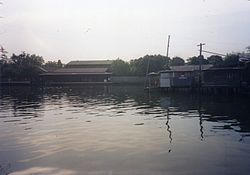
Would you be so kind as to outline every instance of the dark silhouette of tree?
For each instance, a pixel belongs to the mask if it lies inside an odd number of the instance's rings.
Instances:
[[[168,69],[169,67],[170,58],[166,57],[167,56],[157,55],[147,55],[138,59],[132,60],[130,62],[131,73],[134,75],[144,75],[147,73],[147,69],[148,67],[148,72],[157,72],[161,70]]]
[[[38,68],[43,64],[44,61],[42,57],[33,54],[31,55],[24,52],[19,55],[17,55],[13,54],[10,58],[10,62],[5,64],[2,68],[2,77],[6,80],[15,80],[19,81],[24,80],[36,80],[39,78],[39,74],[41,70],[41,69]]]
[[[223,65],[225,67],[234,67],[239,66],[239,54],[229,54],[225,57]]]
[[[184,59],[183,59],[179,57],[174,57],[174,59],[173,57],[171,61],[170,59],[170,66],[181,66],[185,64],[185,63]]]
[[[45,63],[44,67],[47,68],[51,68],[49,67],[54,68],[58,68],[58,65],[56,61],[49,61]]]
[[[7,56],[7,52],[8,53],[1,45],[0,50],[0,57],[1,61],[0,59],[1,64],[4,64],[9,62],[9,60]]]
[[[50,61],[46,62],[43,66],[47,71],[54,71],[55,70],[63,67],[63,65],[61,61],[62,60],[57,60],[59,61]]]
[[[242,56],[246,58],[250,58],[250,46],[247,46],[246,49],[247,50],[239,55]]]
[[[57,61],[57,64],[60,69],[61,67],[62,69],[63,65],[60,59]]]
[[[11,60],[13,64],[17,65],[26,66],[42,66],[42,65],[44,62],[43,58],[40,56],[38,56],[34,54],[30,55],[31,54],[25,54],[27,53],[23,52],[19,55],[17,55],[13,54],[10,59]]]
[[[247,53],[249,53],[250,55],[250,46],[248,46],[246,47]]]
[[[119,59],[114,60],[112,63],[111,68],[114,76],[115,75],[128,75],[130,74],[130,70],[129,63],[126,62],[118,58]]]
[[[199,65],[200,63],[201,60],[201,64],[209,64],[208,60],[206,60],[202,55],[200,59],[200,57],[192,56],[194,57],[190,57],[187,61],[188,64],[191,65]]]
[[[223,66],[223,60],[221,56],[215,55],[213,55],[207,58],[207,59],[209,63],[210,64],[211,64],[216,67],[220,67]]]

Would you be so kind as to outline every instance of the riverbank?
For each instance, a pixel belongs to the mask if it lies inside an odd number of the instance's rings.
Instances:
[[[0,81],[0,85],[5,86],[22,86],[27,85],[25,86],[29,85],[27,86],[32,85],[32,82],[30,81],[2,81],[1,83]]]

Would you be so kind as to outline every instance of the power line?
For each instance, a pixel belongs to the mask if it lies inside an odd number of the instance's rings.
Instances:
[[[218,53],[204,50],[202,50],[202,52],[209,53],[209,54],[213,54],[221,56],[227,56],[224,54]]]
[[[201,51],[203,52],[216,55],[222,56],[226,57],[224,56],[228,56],[227,55],[215,52],[208,51],[204,50]],[[240,58],[243,58],[250,59],[248,56],[245,56],[239,53],[240,54],[238,54]]]

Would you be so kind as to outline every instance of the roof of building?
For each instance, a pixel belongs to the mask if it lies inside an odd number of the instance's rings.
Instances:
[[[160,72],[187,72],[198,71],[199,69],[199,65],[185,65],[181,66],[170,66],[170,70],[165,70]],[[206,64],[208,65],[201,65],[201,70],[203,70],[203,71],[211,68],[212,67],[214,66],[210,64]]]
[[[225,71],[232,70],[242,70],[246,68],[244,67],[212,67],[212,68],[205,70],[208,71],[220,71],[227,70]]]
[[[150,76],[152,76],[159,75],[158,71],[157,73],[155,72],[151,72],[147,74]]]
[[[54,71],[55,72],[45,73],[41,75],[87,75],[91,74],[95,75],[106,74],[111,74],[111,73],[107,71],[109,70],[106,68],[63,68],[59,69]]]
[[[49,71],[40,66],[35,66],[38,71],[46,73],[44,72],[48,72]]]
[[[90,61],[71,61],[66,65],[110,65],[112,64],[112,60],[90,60],[92,61],[88,60]]]
[[[107,68],[60,68],[62,69],[55,70],[54,73],[103,73],[107,72]]]

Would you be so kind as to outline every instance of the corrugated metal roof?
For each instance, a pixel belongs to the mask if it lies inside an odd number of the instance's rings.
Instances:
[[[214,70],[218,71],[216,70],[220,71],[221,69],[221,71],[226,70],[228,71],[233,70],[242,70],[246,68],[244,67],[218,67],[216,68],[212,68],[205,70],[208,71],[216,71]]]
[[[110,65],[112,64],[112,60],[92,60],[94,61],[88,60],[90,61],[71,61],[66,65]]]
[[[36,66],[37,69],[42,72],[49,72],[47,70],[40,66]]]
[[[62,69],[55,70],[54,73],[103,73],[107,72],[108,69],[106,68],[60,68]]]
[[[70,75],[110,75],[113,74],[108,72],[102,73],[71,73],[73,72],[65,73],[67,72],[60,73],[56,72],[53,72],[49,73],[43,73],[39,75],[44,76],[55,76]]]
[[[182,66],[171,66],[170,68],[171,70],[169,71],[180,72],[187,72],[198,71],[199,69],[199,65],[186,65]],[[201,70],[206,70],[214,66],[210,64],[206,64],[208,65],[201,65]]]
[[[91,74],[95,75],[106,74],[111,74],[110,72],[106,72],[109,70],[106,68],[62,68],[60,69],[53,71],[55,72],[50,72],[42,74],[40,75],[86,75],[84,74],[88,75]]]

